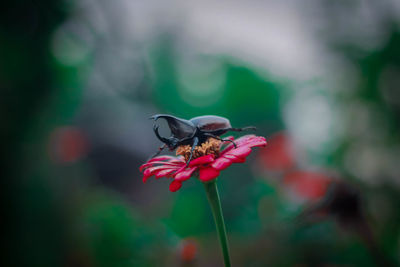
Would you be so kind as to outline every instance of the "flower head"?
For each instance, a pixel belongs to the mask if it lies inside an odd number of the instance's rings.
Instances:
[[[233,163],[241,163],[245,162],[246,158],[251,152],[251,148],[263,146],[267,144],[265,138],[253,135],[246,135],[235,140],[231,137],[227,138],[236,144],[236,147],[231,143],[223,147],[225,143],[219,140],[210,137],[207,141],[200,145],[195,147],[193,154],[193,158],[187,167],[187,162],[189,156],[191,147],[189,146],[182,146],[177,149],[177,157],[169,156],[160,156],[151,159],[140,167],[140,170],[143,171],[143,180],[144,184],[153,174],[156,178],[166,177],[174,179],[169,187],[170,191],[174,192],[180,189],[183,181],[188,180],[197,171],[199,179],[203,182],[207,182],[217,178],[222,170],[226,169]]]

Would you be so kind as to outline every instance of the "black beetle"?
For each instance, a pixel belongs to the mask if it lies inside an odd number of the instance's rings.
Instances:
[[[192,158],[194,149],[197,146],[202,144],[210,137],[218,139],[222,141],[231,141],[236,148],[236,144],[232,140],[219,138],[219,136],[229,131],[241,131],[254,129],[256,127],[232,128],[230,121],[226,118],[218,116],[210,115],[195,117],[189,120],[179,118],[165,114],[158,114],[149,118],[155,121],[161,118],[165,119],[167,122],[171,131],[171,136],[167,138],[160,136],[158,130],[159,126],[154,125],[153,130],[158,139],[165,144],[158,149],[160,150],[151,157],[154,157],[160,153],[164,148],[168,147],[171,151],[182,145],[192,145],[191,153],[187,163],[188,165]]]

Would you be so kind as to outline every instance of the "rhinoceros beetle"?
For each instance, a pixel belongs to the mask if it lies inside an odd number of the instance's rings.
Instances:
[[[229,120],[223,117],[211,115],[200,116],[187,120],[169,115],[165,114],[157,114],[149,118],[155,121],[161,118],[166,120],[171,131],[171,136],[167,138],[160,136],[158,129],[159,125],[154,125],[153,129],[156,137],[165,144],[158,149],[160,150],[151,157],[157,156],[164,148],[168,147],[171,151],[182,145],[191,145],[191,152],[187,164],[191,161],[195,147],[202,144],[210,137],[224,141],[232,142],[236,148],[236,144],[231,140],[227,139],[222,139],[220,136],[229,131],[236,131],[238,132],[246,130],[255,130],[255,127],[233,128],[232,127]]]

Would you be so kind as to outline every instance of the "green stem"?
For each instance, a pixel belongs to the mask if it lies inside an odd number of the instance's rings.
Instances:
[[[229,254],[227,237],[224,220],[217,186],[215,179],[213,182],[204,183],[204,185],[209,203],[211,208],[216,226],[217,232],[219,239],[223,255],[224,261],[226,267],[230,267],[231,266]]]

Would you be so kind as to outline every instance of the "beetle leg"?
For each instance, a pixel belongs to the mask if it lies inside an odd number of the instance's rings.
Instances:
[[[195,148],[198,144],[199,140],[198,137],[194,137],[192,147],[191,149],[189,158],[186,164],[186,167],[188,167],[191,160],[193,156],[193,153]]]
[[[237,128],[231,128],[233,127],[219,129],[215,130],[201,130],[201,132],[205,134],[205,133],[210,134],[217,134],[218,136],[225,133],[229,131],[233,131],[240,132],[250,130],[256,130],[256,127],[252,126],[247,126],[249,127]]]
[[[229,131],[234,131],[238,132],[250,130],[256,130],[256,127],[252,126],[247,126],[249,127],[237,128],[227,128],[224,130]]]
[[[158,151],[151,156],[150,159],[155,157],[159,155],[163,149],[164,149],[168,146],[165,144],[159,147],[159,151]]]
[[[204,133],[204,135],[217,139],[221,141],[226,142],[226,141],[231,142],[234,146],[236,149],[237,147],[236,143],[232,140],[228,139],[224,139],[218,136],[214,135],[210,133]]]

